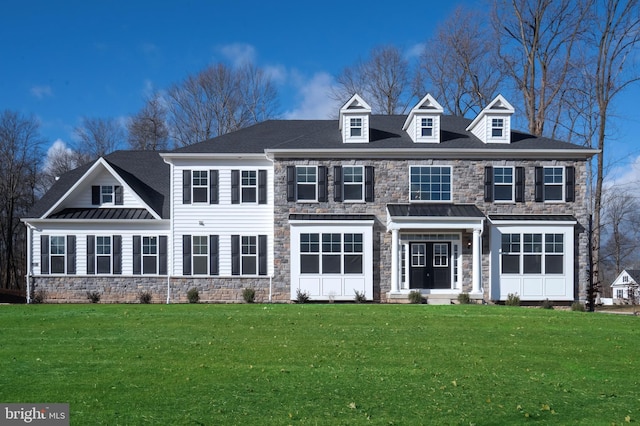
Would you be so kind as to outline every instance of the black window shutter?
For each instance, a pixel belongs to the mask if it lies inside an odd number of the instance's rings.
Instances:
[[[287,166],[286,170],[287,188],[287,202],[296,201],[296,195],[295,191],[296,183],[296,171],[295,166]]]
[[[92,205],[100,205],[100,203],[101,187],[96,185],[95,185],[93,186],[92,187]]]
[[[525,186],[524,177],[524,167],[515,167],[515,202],[524,202],[524,190]]]
[[[191,235],[183,235],[183,275],[191,275]]]
[[[167,251],[167,236],[159,236],[158,259],[158,273],[161,275],[167,275],[167,264],[168,260]]]
[[[209,240],[210,259],[209,257],[210,264],[210,275],[219,275],[219,235],[210,235]]]
[[[258,204],[267,204],[267,170],[258,170]]]
[[[76,274],[76,237],[73,235],[68,235],[66,239],[67,243],[67,256],[66,260],[67,264],[67,274]]]
[[[318,202],[324,202],[328,201],[328,197],[327,174],[327,166],[318,166]]]
[[[40,261],[41,267],[41,274],[49,274],[49,235],[41,235],[40,241],[41,243],[41,247],[40,251],[41,257]]]
[[[493,202],[493,166],[485,166],[484,177],[484,202]]]
[[[87,238],[87,274],[95,274],[95,235],[88,235]]]
[[[133,274],[137,275],[141,274],[142,257],[141,248],[141,236],[137,235],[133,235]]]
[[[210,192],[209,196],[210,204],[219,204],[219,170],[210,170],[209,174],[210,182],[210,186],[209,188]]]
[[[112,239],[113,241],[113,274],[122,274],[122,237],[119,235],[114,235]]]
[[[123,205],[123,187],[121,186],[115,186],[114,189],[115,194],[114,195],[114,201],[115,205]]]
[[[231,170],[231,204],[240,204],[240,175],[239,170]]]
[[[374,173],[374,166],[365,166],[365,202],[374,202],[374,180],[375,182]]]
[[[231,239],[232,271],[232,275],[240,275],[240,235],[231,235]]]
[[[575,167],[569,166],[565,168],[566,178],[565,199],[567,202],[571,202],[575,201]]]
[[[544,202],[544,174],[543,167],[535,167],[535,202]]]
[[[191,171],[189,170],[183,170],[183,204],[191,204]]]
[[[258,235],[258,275],[267,275],[267,235]]]
[[[343,201],[343,194],[342,171],[342,166],[334,166],[333,174],[334,188],[334,201],[339,202]]]

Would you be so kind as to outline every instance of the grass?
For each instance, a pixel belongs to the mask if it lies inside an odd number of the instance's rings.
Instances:
[[[621,424],[640,421],[640,358],[637,350],[640,340],[640,319],[632,316],[495,306],[464,305],[448,306],[352,304],[257,305],[76,305],[0,306],[0,402],[69,402],[72,424],[160,424],[164,425],[231,424],[463,424],[496,425],[529,422],[559,424]]]

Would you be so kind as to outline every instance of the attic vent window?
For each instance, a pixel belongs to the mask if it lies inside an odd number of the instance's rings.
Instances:
[[[491,132],[492,137],[501,137],[503,136],[504,124],[504,120],[502,119],[492,119],[492,123]]]
[[[362,136],[362,118],[351,118],[350,121],[350,136],[353,137],[358,137]]]
[[[421,136],[424,137],[429,137],[433,136],[433,118],[422,118],[421,121]]]

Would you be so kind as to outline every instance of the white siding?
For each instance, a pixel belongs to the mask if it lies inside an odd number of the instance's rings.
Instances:
[[[273,218],[274,200],[273,163],[267,160],[179,160],[174,162],[172,169],[173,237],[174,275],[182,275],[183,235],[219,235],[219,276],[231,276],[231,235],[267,235],[268,247],[267,263],[269,276],[273,273]],[[183,204],[183,170],[219,170],[219,204]],[[267,170],[267,204],[231,204],[231,172],[233,170]]]
[[[92,185],[101,185],[123,186],[123,204],[116,207],[136,208],[142,208],[146,207],[138,198],[136,194],[107,171],[104,167],[93,179],[87,179],[88,183],[77,188],[75,192],[68,197],[63,203],[64,207],[92,208],[97,206],[92,205]],[[105,205],[104,207],[115,207],[114,205]]]

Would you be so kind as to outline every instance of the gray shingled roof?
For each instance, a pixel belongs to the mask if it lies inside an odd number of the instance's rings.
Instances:
[[[170,178],[170,167],[160,156],[158,152],[152,151],[117,151],[103,157],[138,195],[157,213],[163,218],[169,218],[170,212],[169,204]],[[34,206],[30,211],[28,217],[33,218],[39,218],[51,208],[93,165],[95,161],[64,174]]]
[[[541,221],[566,221],[573,222],[578,220],[573,215],[529,215],[523,214],[521,215],[514,214],[510,215],[489,215],[490,220],[509,221],[526,221],[530,220]]]
[[[515,131],[511,132],[512,140],[510,144],[485,144],[474,135],[465,130],[472,120],[455,116],[443,115],[441,122],[441,144],[415,144],[402,128],[407,115],[372,115],[370,121],[370,142],[365,144],[347,144],[343,143],[337,120],[269,120],[238,131],[175,150],[176,153],[263,153],[265,149],[333,149],[337,150],[352,149],[423,149],[427,145],[430,149],[447,150],[463,149],[500,150],[527,150],[531,149],[546,150],[584,150],[582,146],[543,137],[538,137]]]

